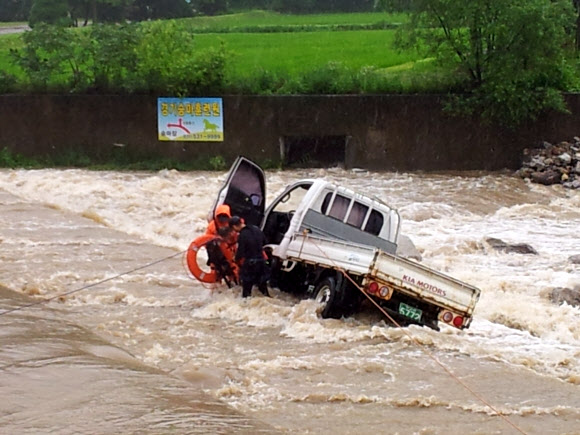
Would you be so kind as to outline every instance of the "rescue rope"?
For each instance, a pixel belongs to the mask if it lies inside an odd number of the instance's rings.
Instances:
[[[477,399],[489,408],[516,430],[522,434],[527,435],[527,433],[513,422],[505,415],[497,409],[481,395],[474,390],[462,380],[453,373],[449,368],[439,361],[437,357],[423,345],[405,328],[401,327],[401,325],[369,295],[365,292],[363,288],[350,277],[343,268],[337,266],[335,262],[331,259],[315,241],[311,240],[320,252],[335,266],[336,270],[340,272],[374,305],[393,323],[404,332],[413,343],[426,354],[452,378],[470,393]]]
[[[0,312],[0,316],[32,307],[43,304],[62,297],[91,288],[135,272],[155,265],[184,254],[185,250],[146,264],[121,273],[109,278],[75,289],[38,301]]]

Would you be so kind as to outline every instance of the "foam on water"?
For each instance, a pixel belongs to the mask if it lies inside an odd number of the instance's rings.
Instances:
[[[400,329],[387,327],[378,313],[363,313],[344,320],[320,320],[314,300],[300,300],[274,290],[272,300],[259,296],[242,301],[239,288],[212,292],[189,280],[183,269],[145,271],[114,282],[100,290],[66,296],[63,301],[72,306],[115,307],[120,313],[100,325],[102,331],[118,335],[128,343],[143,343],[142,359],[147,363],[188,373],[188,366],[201,370],[217,358],[220,362],[212,368],[225,383],[213,392],[241,409],[269,408],[269,402],[381,404],[396,407],[430,407],[455,408],[477,413],[490,413],[478,404],[423,395],[430,382],[417,383],[409,397],[390,397],[372,384],[375,375],[388,384],[402,375],[395,372],[402,360],[397,351],[412,359],[426,359],[415,343],[447,355],[463,355],[485,362],[496,362],[578,385],[580,368],[580,308],[553,304],[545,296],[552,288],[580,286],[580,266],[569,263],[568,258],[580,253],[580,192],[530,184],[505,174],[467,174],[451,175],[360,173],[334,169],[273,172],[267,174],[269,201],[288,184],[300,178],[323,177],[375,196],[398,208],[403,218],[402,232],[413,240],[423,257],[423,263],[483,290],[470,329],[462,331],[443,326],[441,332],[415,327]],[[82,216],[132,236],[130,252],[141,252],[135,237],[162,247],[183,250],[206,226],[206,217],[226,173],[161,171],[157,173],[124,173],[75,170],[0,171],[0,188],[29,201],[36,201]],[[109,239],[81,240],[66,237],[63,232],[62,245],[93,247],[86,269],[70,272],[56,272],[36,277],[20,275],[11,278],[10,286],[34,294],[57,295],[76,281],[90,283],[113,277],[124,269],[124,240],[105,274],[95,266],[109,260],[102,253]],[[303,349],[332,349],[334,361],[328,361],[324,352],[300,355],[256,349],[254,356],[228,336],[228,328],[252,331],[275,343],[278,336]],[[339,388],[316,370],[321,366],[346,383],[349,370],[369,379],[363,395],[354,387]],[[496,251],[485,242],[486,237],[500,238],[508,243],[529,243],[539,255],[510,254]],[[544,414],[565,415],[567,407],[506,405],[500,409],[508,415]],[[306,372],[313,389],[301,394],[284,373],[291,369]],[[26,244],[42,250],[42,243],[30,242],[23,234],[5,237],[3,242],[26,252]],[[211,331],[218,328],[225,336],[223,346],[231,346],[235,357],[222,350],[211,348]],[[123,305],[149,314],[147,325],[123,317]],[[173,310],[172,318],[159,318],[154,315],[156,309]],[[265,381],[268,376],[278,377],[283,387],[274,387]],[[192,352],[197,342],[204,344],[204,353]],[[59,224],[64,231],[77,225],[64,221]]]

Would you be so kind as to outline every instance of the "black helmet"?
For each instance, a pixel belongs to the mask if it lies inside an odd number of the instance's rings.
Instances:
[[[232,216],[229,221],[229,226],[232,227],[239,225],[243,222],[241,218],[238,216]]]

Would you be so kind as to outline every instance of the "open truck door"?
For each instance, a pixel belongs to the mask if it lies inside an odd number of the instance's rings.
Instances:
[[[265,210],[265,174],[261,167],[255,163],[244,157],[240,156],[236,160],[231,167],[226,181],[224,185],[220,190],[217,199],[209,213],[212,218],[216,209],[219,205],[226,204],[230,206],[232,216],[237,215],[244,219],[246,223],[260,226]]]

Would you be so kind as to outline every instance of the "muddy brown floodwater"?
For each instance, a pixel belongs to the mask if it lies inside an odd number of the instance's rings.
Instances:
[[[317,316],[315,303],[272,289],[273,298],[241,299],[239,289],[210,289],[189,278],[183,266],[181,253],[206,227],[205,217],[225,177],[225,173],[163,171],[155,173],[96,172],[81,170],[0,171],[0,284],[13,290],[0,292],[1,311],[49,298],[50,302],[1,315],[0,352],[2,359],[0,426],[8,433],[253,433],[257,432],[395,434],[580,434],[580,309],[567,305],[555,306],[544,296],[550,288],[580,285],[580,267],[567,260],[579,252],[580,192],[534,185],[503,173],[428,174],[370,173],[329,170],[267,172],[268,195],[270,199],[287,184],[301,178],[323,177],[374,195],[399,209],[403,220],[402,232],[413,240],[427,265],[482,289],[471,328],[462,332],[445,326],[440,332],[414,326],[402,329],[387,326],[381,315],[369,307],[350,319],[324,320]],[[496,237],[511,243],[530,243],[539,255],[497,253],[483,242],[485,237]]]

